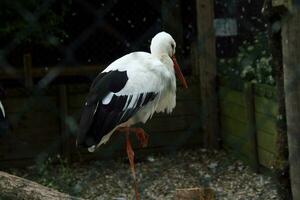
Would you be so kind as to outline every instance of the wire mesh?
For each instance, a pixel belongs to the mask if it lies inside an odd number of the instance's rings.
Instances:
[[[139,1],[101,0],[95,1],[73,0],[64,1],[50,0],[11,1],[5,0],[0,3],[0,18],[5,22],[0,28],[0,60],[2,85],[11,93],[4,101],[4,107],[9,106],[7,117],[10,122],[10,130],[0,133],[0,144],[4,147],[0,156],[0,161],[34,159],[38,163],[44,162],[50,154],[64,154],[68,151],[72,151],[75,145],[74,140],[77,130],[77,124],[83,99],[72,101],[76,96],[85,94],[88,90],[88,85],[103,67],[125,54],[134,51],[149,51],[150,40],[158,32],[162,30],[174,32],[178,45],[177,53],[180,57],[184,73],[192,79],[197,79],[193,83],[197,89],[199,74],[194,68],[197,63],[197,55],[193,57],[193,52],[203,53],[203,41],[199,41],[197,37],[197,20],[196,3],[192,1]],[[216,47],[218,74],[220,80],[226,79],[225,85],[220,81],[219,89],[220,113],[214,113],[219,116],[222,134],[220,139],[225,148],[229,148],[246,159],[252,156],[243,151],[249,144],[249,129],[241,129],[243,133],[232,133],[229,139],[227,131],[239,131],[239,129],[229,130],[239,125],[228,126],[224,120],[247,127],[249,122],[238,118],[241,113],[233,113],[236,108],[240,108],[239,102],[221,102],[232,100],[225,99],[233,93],[239,93],[240,97],[245,99],[244,82],[241,77],[245,67],[243,63],[240,69],[234,69],[232,59],[238,59],[244,40],[249,44],[255,43],[255,37],[260,34],[264,35],[265,43],[268,39],[267,30],[268,26],[267,21],[260,13],[264,1],[221,1],[215,0],[215,19],[232,19],[237,32],[227,36],[216,36]],[[197,103],[190,105],[184,105],[188,113],[192,110],[197,113],[191,117],[182,115],[180,120],[185,121],[184,130],[174,130],[182,133],[169,145],[172,150],[188,145],[203,145],[202,137],[197,136],[198,142],[189,144],[189,139],[200,133],[202,124],[206,121],[205,109],[200,107],[199,97]],[[269,99],[262,109],[254,116],[256,121],[253,128],[257,131],[257,139],[260,140],[260,127],[267,133],[269,127],[263,126],[271,122],[274,127],[277,119],[273,114],[273,104],[276,104],[275,81],[269,86],[257,86],[256,94],[257,98]],[[27,77],[23,77],[24,63],[24,55],[30,53],[32,60],[30,64],[35,69],[42,69],[35,76],[33,72],[32,85],[25,85]],[[15,152],[19,146],[31,146],[33,142],[36,149],[32,149],[28,154],[21,155],[7,154],[11,157],[2,156],[8,152]],[[255,55],[251,49],[247,52],[254,56],[247,57],[243,60],[254,66],[263,50],[259,49]],[[108,157],[114,156],[116,146],[122,146],[121,142],[111,144],[103,153]],[[95,68],[86,74],[73,71],[83,66],[99,66],[99,70]],[[250,76],[252,82],[259,84],[267,84],[256,77]],[[258,143],[257,147],[260,151],[275,154]],[[23,134],[25,123],[30,123],[30,133]],[[274,71],[271,67],[267,74],[262,75],[274,78]],[[179,9],[179,18],[171,12],[174,7]],[[197,93],[193,91],[186,94],[192,96],[200,96],[201,91]],[[247,108],[243,104],[241,110],[246,116]],[[45,126],[49,123],[49,127],[35,128],[39,123]],[[269,168],[273,163],[259,163]],[[217,62],[212,58],[208,57],[208,62]],[[67,105],[68,111],[64,111],[64,101]],[[259,71],[251,68],[249,73]],[[160,116],[159,121],[168,119]],[[81,157],[77,153],[71,157]],[[66,69],[72,74],[68,76]],[[267,46],[263,45],[264,49],[268,50]],[[42,129],[47,135],[43,136]],[[228,111],[227,106],[233,110]],[[210,33],[207,38],[211,37]]]

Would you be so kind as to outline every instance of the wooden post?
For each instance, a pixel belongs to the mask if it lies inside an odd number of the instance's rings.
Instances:
[[[277,121],[276,126],[277,131],[276,148],[276,154],[275,169],[274,169],[278,182],[277,186],[281,199],[291,199],[291,191],[289,174],[288,163],[288,149],[286,119],[285,99],[284,90],[284,82],[282,54],[282,38],[280,29],[274,31],[274,24],[281,22],[281,17],[286,13],[288,9],[284,7],[279,8],[273,6],[279,2],[274,2],[274,0],[265,0],[263,10],[263,15],[267,18],[268,22],[268,38],[269,48],[272,55],[272,65],[274,69],[275,78],[276,82],[277,95],[278,107],[278,116],[280,116]]]
[[[67,90],[66,85],[62,85],[60,86],[59,87],[59,97],[60,115],[60,120],[61,134],[62,146],[62,150],[64,157],[70,160],[70,147],[69,134],[66,122],[66,118],[68,115],[68,105],[67,94]]]
[[[245,96],[246,110],[248,121],[248,129],[247,138],[250,144],[250,153],[249,158],[250,164],[255,171],[258,172],[259,170],[259,164],[257,140],[256,122],[255,117],[255,96],[254,87],[252,83],[245,83],[244,90],[245,88]]]
[[[197,8],[197,25],[198,35],[197,42],[198,62],[198,66],[200,74],[199,78],[200,78],[202,113],[202,124],[204,132],[204,143],[205,147],[212,148],[220,148],[219,122],[218,117],[219,112],[218,108],[217,95],[216,86],[217,88],[216,79],[216,60],[215,37],[213,24],[214,18],[214,0],[197,0],[196,4]]]
[[[289,158],[290,170],[290,178],[291,182],[292,194],[294,200],[300,200],[300,38],[300,7],[294,7],[292,11],[282,22],[282,37],[283,55],[284,77],[284,84],[286,104],[287,129],[288,137]]]
[[[32,69],[32,59],[31,54],[26,54],[23,56],[24,70],[25,86],[27,88],[32,88],[33,86]]]

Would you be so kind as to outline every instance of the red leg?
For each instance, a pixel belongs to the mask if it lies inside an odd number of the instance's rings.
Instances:
[[[131,128],[133,132],[135,132],[136,135],[138,140],[139,140],[141,147],[147,147],[149,138],[148,134],[146,133],[145,132],[142,128]]]
[[[127,154],[129,161],[131,171],[134,181],[134,188],[135,192],[136,200],[140,200],[140,198],[138,190],[136,177],[135,168],[134,157],[134,153],[130,140],[129,136],[130,132],[130,128],[126,127],[124,128],[119,128],[118,130],[126,133],[126,148]]]
[[[126,149],[130,165],[132,174],[134,179],[136,179],[135,169],[134,160],[134,151],[133,151],[129,136],[129,132],[127,132],[126,135]]]

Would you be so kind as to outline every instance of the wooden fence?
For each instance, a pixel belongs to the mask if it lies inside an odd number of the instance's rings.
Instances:
[[[57,154],[61,154],[70,159],[75,160],[89,158],[109,158],[115,155],[123,152],[125,142],[123,135],[115,134],[110,142],[109,142],[95,153],[91,154],[84,151],[80,151],[76,148],[74,135],[76,131],[76,125],[79,117],[80,111],[89,88],[89,83],[63,83],[59,84],[52,84],[38,93],[28,93],[29,90],[22,88],[7,88],[7,97],[2,101],[7,113],[7,116],[12,125],[12,130],[5,136],[0,138],[0,167],[8,167],[15,164],[21,165],[34,163],[44,159],[49,155]],[[143,127],[150,135],[149,147],[138,152],[151,151],[161,151],[186,146],[196,145],[201,143],[200,122],[200,97],[198,83],[189,82],[190,87],[187,90],[179,88],[176,108],[171,115],[161,114],[157,114]],[[55,68],[60,72],[57,78],[63,79],[66,77],[83,76],[87,75],[94,76],[101,71],[101,67],[89,66],[84,66],[76,68]],[[32,68],[30,78],[38,80],[49,72],[52,69],[44,70],[45,69]],[[1,79],[9,79],[13,80],[24,75],[23,71],[18,71],[10,76],[0,73]]]
[[[231,151],[243,160],[249,163],[256,168],[260,166],[263,166],[270,169],[276,167],[277,152],[278,152],[276,141],[277,141],[277,131],[276,126],[278,105],[276,99],[276,92],[275,88],[270,86],[257,84],[253,87],[253,90],[249,89],[249,84],[242,82],[238,84],[241,88],[234,87],[222,80],[219,91],[220,112],[220,116],[222,136],[223,145],[226,149]]]
[[[12,125],[12,129],[7,136],[0,138],[0,166],[9,166],[13,163],[27,164],[36,162],[43,159],[52,154],[61,154],[72,160],[91,158],[109,158],[121,153],[124,146],[124,136],[115,134],[111,142],[99,149],[96,153],[92,154],[76,149],[75,140],[76,125],[79,117],[80,109],[83,104],[90,83],[67,83],[63,81],[57,84],[53,84],[38,93],[27,93],[31,89],[13,88],[6,89],[8,96],[3,102],[9,119]],[[219,86],[220,128],[222,135],[222,141],[224,149],[231,150],[242,159],[248,162],[255,168],[262,166],[271,168],[276,164],[277,148],[276,144],[277,138],[276,122],[277,112],[277,106],[275,88],[264,85],[257,85],[253,88],[242,82],[234,85],[222,80]],[[199,82],[190,80],[189,89],[185,90],[179,88],[176,108],[172,115],[157,114],[144,127],[150,135],[150,142],[149,147],[140,151],[161,151],[186,146],[191,146],[203,144],[203,136],[200,123],[202,118],[203,110],[201,111]],[[5,72],[0,73],[0,79],[7,80],[24,79],[25,85],[30,88],[31,82],[36,82],[54,69],[58,74],[57,78],[62,80],[69,77],[94,76],[103,68],[96,66],[83,66],[74,68],[62,67],[52,68],[47,70],[40,68],[32,68],[28,74],[21,70],[9,75]]]

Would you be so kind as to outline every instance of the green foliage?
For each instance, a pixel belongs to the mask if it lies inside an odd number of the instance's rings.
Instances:
[[[219,71],[221,75],[229,78],[234,80],[237,79],[241,79],[255,83],[259,83],[271,85],[275,85],[275,81],[273,75],[273,71],[271,63],[272,57],[270,53],[268,48],[267,37],[265,33],[259,33],[255,38],[253,42],[244,41],[242,45],[239,47],[239,51],[237,57],[229,59],[220,59],[218,63]]]
[[[0,34],[1,42],[13,42],[18,45],[21,44],[40,44],[44,46],[55,46],[64,41],[68,36],[64,30],[63,27],[64,18],[72,1],[55,1],[51,0],[47,1],[39,0],[1,0],[0,5]]]

